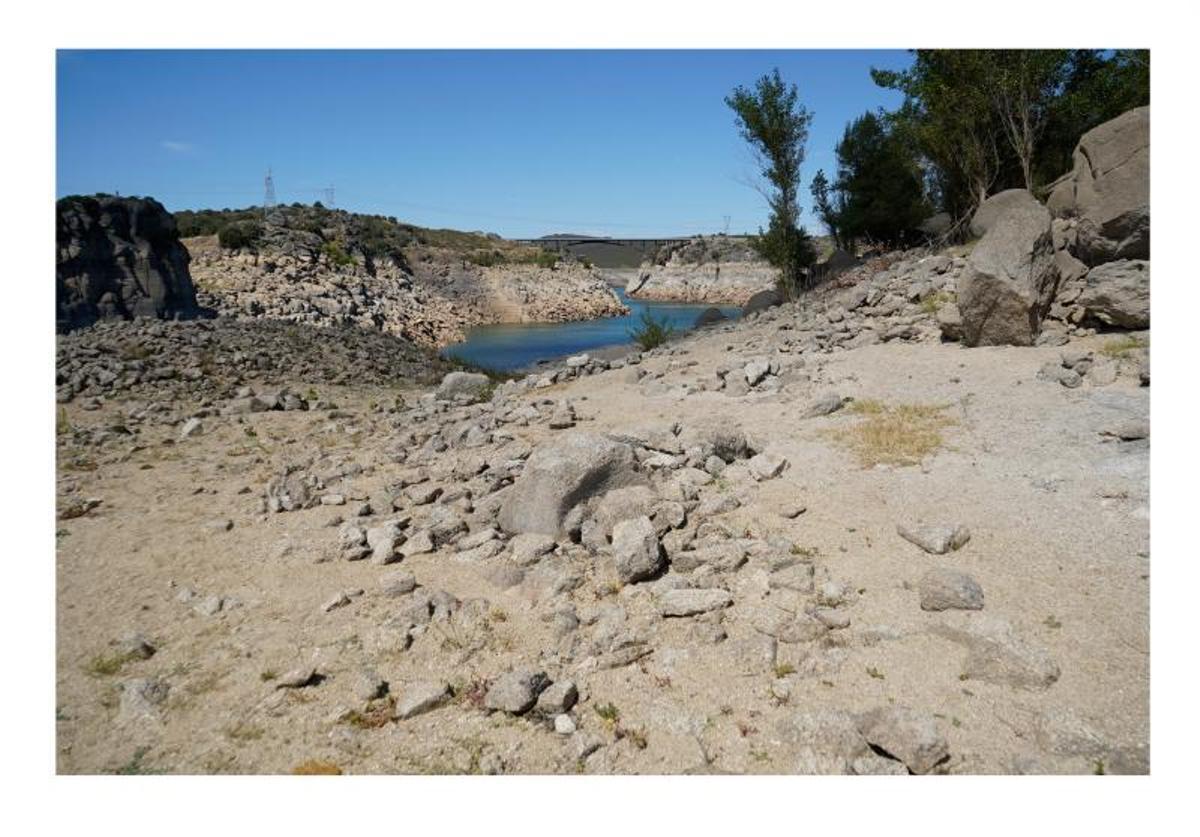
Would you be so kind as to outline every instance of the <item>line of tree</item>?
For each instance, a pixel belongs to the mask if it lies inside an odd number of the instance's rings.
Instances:
[[[943,210],[961,224],[987,196],[1008,188],[1024,188],[1038,195],[1072,167],[1072,152],[1082,133],[1132,108],[1149,103],[1150,58],[1148,50],[915,50],[913,66],[903,71],[871,70],[875,84],[904,93],[903,105],[892,112],[852,123],[838,148],[839,178],[832,188],[838,195],[830,200],[834,221],[855,237],[862,235],[892,244],[902,244],[909,233],[897,235],[893,225],[877,224],[872,218],[911,219],[914,208],[911,187],[888,189],[855,175],[884,164],[896,177],[903,170],[919,173],[923,195],[929,208]],[[869,206],[880,200],[884,206],[865,213],[869,217],[864,228],[862,206]],[[851,209],[848,218],[836,211],[840,202]]]
[[[861,243],[898,247],[926,238],[919,228],[931,214],[942,210],[953,219],[949,235],[961,235],[973,211],[987,196],[1008,188],[1024,188],[1042,197],[1054,181],[1071,169],[1073,149],[1082,133],[1132,108],[1149,103],[1150,59],[1149,50],[914,50],[913,64],[904,71],[870,70],[876,85],[903,93],[903,103],[893,111],[868,112],[849,123],[836,147],[837,169],[832,180],[819,170],[809,185],[816,214],[840,247],[850,249]],[[802,289],[815,255],[811,239],[799,222],[798,188],[812,114],[800,103],[797,86],[784,83],[777,69],[749,89],[739,86],[724,100],[735,111],[737,128],[751,147],[763,178],[760,188],[770,208],[768,227],[752,240],[764,257],[781,271],[780,288],[788,295]]]

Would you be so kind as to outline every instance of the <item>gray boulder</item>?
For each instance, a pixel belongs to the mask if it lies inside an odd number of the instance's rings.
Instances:
[[[937,720],[932,714],[901,706],[888,706],[873,710],[859,717],[857,726],[859,731],[869,744],[900,761],[914,774],[926,774],[950,757],[947,741],[938,728]]]
[[[970,575],[950,568],[933,568],[923,575],[918,585],[921,609],[927,611],[941,611],[953,609],[972,610],[981,610],[984,605],[984,595],[981,587]]]
[[[981,238],[989,231],[1007,214],[1015,208],[1019,208],[1027,204],[1031,196],[1027,190],[1018,188],[1003,191],[989,197],[981,203],[972,217],[969,228],[971,235],[976,238]]]
[[[616,488],[646,484],[645,477],[635,470],[635,457],[631,446],[600,435],[576,431],[537,448],[529,458],[520,476],[508,491],[499,515],[499,524],[508,533],[537,533],[558,536],[568,513],[576,505]]]
[[[464,399],[470,401],[476,401],[482,399],[491,387],[491,380],[484,374],[455,371],[447,374],[443,379],[436,392],[436,397],[440,400],[455,400]]]
[[[625,583],[633,583],[651,577],[663,567],[665,561],[656,529],[648,517],[642,516],[620,522],[613,528],[612,539],[612,550],[615,561],[618,578]]]
[[[697,589],[683,588],[668,591],[662,595],[659,601],[659,613],[665,617],[683,617],[695,615],[726,607],[733,603],[733,597],[728,591],[720,589]]]
[[[1144,329],[1150,327],[1150,262],[1137,260],[1120,260],[1106,263],[1092,269],[1087,274],[1076,302],[1079,307],[1083,308],[1087,319],[1095,320],[1107,325],[1130,329]]]
[[[958,282],[958,305],[963,324],[964,341],[968,346],[991,345],[1033,345],[1040,331],[1040,325],[1053,297],[1057,275],[1055,267],[1050,214],[1031,194],[1005,197],[1004,211],[989,228],[968,258],[968,264]]]
[[[1074,170],[1055,184],[1049,199],[1049,207],[1056,217],[1072,216],[1078,218],[1076,255],[1086,263],[1093,266],[1120,259],[1148,259],[1150,255],[1149,165],[1150,149],[1150,107],[1144,106],[1129,111],[1085,133],[1074,150]]]
[[[942,554],[959,549],[970,540],[971,534],[966,526],[959,524],[935,524],[907,527],[900,523],[897,527],[897,534],[930,554]]]
[[[534,706],[539,696],[551,683],[545,672],[522,669],[517,669],[504,674],[495,680],[485,695],[484,704],[487,709],[507,712],[511,714],[522,714]]]
[[[759,291],[749,298],[743,307],[742,312],[743,317],[753,314],[781,305],[783,301],[782,295],[776,290],[769,289],[767,290]]]

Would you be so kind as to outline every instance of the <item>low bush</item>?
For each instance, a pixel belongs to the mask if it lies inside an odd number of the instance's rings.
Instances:
[[[631,339],[640,346],[643,351],[648,351],[665,343],[674,334],[674,329],[665,317],[661,319],[654,318],[648,310],[643,310],[640,320],[640,326],[629,331]]]

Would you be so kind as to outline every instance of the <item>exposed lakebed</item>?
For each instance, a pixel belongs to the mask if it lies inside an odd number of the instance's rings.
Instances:
[[[540,362],[604,347],[631,343],[630,332],[639,326],[644,311],[659,320],[665,319],[676,331],[690,330],[701,313],[713,306],[706,304],[659,302],[629,299],[621,288],[614,288],[614,292],[631,311],[628,315],[562,323],[528,323],[479,326],[469,330],[466,341],[446,347],[442,354],[484,367],[500,371],[512,371],[533,366]],[[728,317],[734,318],[740,315],[740,308],[716,306]]]

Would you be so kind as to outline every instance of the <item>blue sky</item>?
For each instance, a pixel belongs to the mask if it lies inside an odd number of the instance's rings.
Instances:
[[[777,66],[813,114],[804,177],[805,225],[819,227],[808,205],[807,183],[819,168],[835,169],[833,148],[848,121],[868,109],[898,105],[899,95],[871,83],[869,67],[902,68],[910,61],[903,51],[493,51],[59,51],[57,59],[57,195],[103,191],[155,196],[169,209],[243,207],[261,203],[265,171],[271,166],[280,202],[313,202],[332,183],[339,208],[390,215],[425,226],[494,231],[511,238],[570,232],[633,237],[721,231],[728,215],[730,232],[752,231],[766,220],[764,200],[745,183],[755,167],[723,98],[738,84],[747,85]]]

